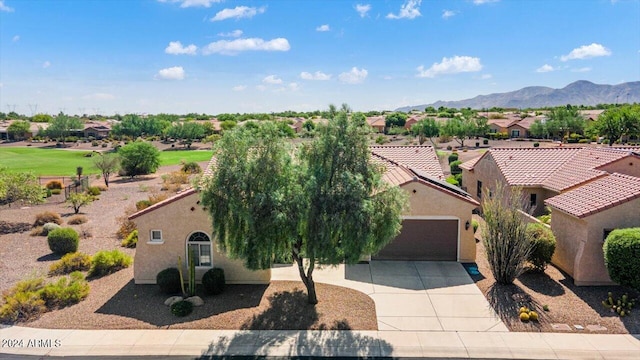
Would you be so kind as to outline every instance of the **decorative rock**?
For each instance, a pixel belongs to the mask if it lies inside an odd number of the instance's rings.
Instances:
[[[173,297],[169,297],[164,303],[166,306],[170,306],[177,302],[182,301],[183,299],[183,297],[179,296],[171,296]]]
[[[204,301],[198,296],[195,296],[187,298],[185,300],[190,302],[192,303],[194,307],[198,307],[204,305]]]
[[[571,327],[569,325],[565,324],[551,324],[551,325],[554,330],[565,331],[571,331]]]

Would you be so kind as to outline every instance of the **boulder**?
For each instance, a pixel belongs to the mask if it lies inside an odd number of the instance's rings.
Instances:
[[[190,302],[192,303],[194,307],[198,307],[204,305],[204,301],[198,296],[195,296],[187,298],[185,300]]]
[[[177,302],[182,301],[183,299],[183,297],[179,296],[172,296],[167,299],[166,299],[164,303],[166,306],[170,306]]]

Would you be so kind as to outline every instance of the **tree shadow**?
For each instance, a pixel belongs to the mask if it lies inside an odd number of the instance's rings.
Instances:
[[[563,286],[548,275],[544,272],[536,271],[527,271],[518,277],[518,279],[523,285],[536,292],[542,294],[553,297],[560,296],[565,294],[565,290]]]
[[[543,305],[532,299],[520,286],[513,284],[504,285],[502,284],[494,283],[489,289],[486,295],[488,301],[491,306],[508,328],[513,329],[516,325],[521,326],[522,322],[519,316],[519,311],[521,307],[526,307],[534,311],[538,314],[538,321],[532,321],[527,324],[531,327],[526,330],[533,331],[542,331],[543,325],[551,323],[551,321],[546,313],[543,309]]]
[[[177,317],[172,314],[168,306],[164,306],[164,301],[170,296],[160,292],[157,285],[136,285],[132,279],[126,284],[100,308],[96,312],[101,314],[116,315],[136,319],[160,327],[169,327],[176,324],[186,323],[216,315],[235,310],[259,306],[262,297],[268,286],[264,285],[230,285],[226,287],[224,293],[212,297],[203,295],[197,292],[204,300],[204,306],[194,307],[193,312],[185,317]]]

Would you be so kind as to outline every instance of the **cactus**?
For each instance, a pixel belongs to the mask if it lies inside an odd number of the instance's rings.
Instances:
[[[525,312],[521,312],[523,313],[520,313],[519,317],[522,322],[526,322],[529,321],[530,318],[529,313]]]
[[[529,319],[532,321],[538,321],[538,314],[534,311],[530,311],[529,314]]]
[[[178,267],[180,278],[181,289],[183,294],[186,294],[184,286],[184,282],[182,268],[182,261],[180,256],[178,256]]]
[[[189,296],[194,296],[195,294],[195,287],[196,283],[195,278],[195,266],[194,255],[193,251],[189,251],[189,282],[188,286]]]

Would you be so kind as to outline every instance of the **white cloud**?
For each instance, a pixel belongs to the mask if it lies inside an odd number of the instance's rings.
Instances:
[[[251,18],[258,14],[264,13],[266,9],[265,7],[259,7],[261,8],[242,6],[238,6],[234,8],[226,8],[218,12],[210,21],[220,21],[232,18],[240,19],[243,18]]]
[[[492,78],[492,74],[482,74],[480,77],[480,79],[485,80],[490,79]]]
[[[52,64],[48,61],[46,61],[42,64],[42,68],[49,68],[51,65]]]
[[[83,96],[82,95],[82,99],[89,100],[112,100],[116,98],[113,94],[105,93],[93,93],[95,94],[90,94]]]
[[[14,10],[14,9],[4,4],[4,0],[0,0],[0,11],[9,12],[13,12]]]
[[[448,10],[443,10],[442,17],[442,18],[446,20],[447,19],[456,15],[457,13],[456,11]]]
[[[316,26],[316,31],[321,32],[325,32],[330,31],[330,26],[328,24],[324,24],[317,27]]]
[[[323,81],[330,80],[332,75],[326,74],[320,71],[316,71],[315,73],[303,72],[300,73],[300,78],[306,80],[318,80]]]
[[[421,15],[419,8],[422,0],[407,0],[401,7],[398,15],[392,14],[394,13],[389,13],[385,18],[392,19],[401,19],[405,18],[409,19],[413,19]]]
[[[611,55],[611,51],[600,44],[594,43],[588,45],[584,45],[578,48],[573,49],[569,54],[561,56],[560,60],[564,62],[565,61],[576,59],[585,59],[594,57],[609,56]]]
[[[232,88],[233,91],[244,91],[247,87],[244,85],[237,85]]]
[[[169,54],[178,55],[184,54],[191,55],[195,55],[197,50],[197,46],[192,44],[191,44],[187,46],[186,47],[182,45],[180,41],[176,41],[174,42],[170,42],[168,46],[165,49],[165,53]]]
[[[361,83],[365,80],[368,75],[368,71],[365,69],[358,69],[357,67],[353,67],[349,72],[344,72],[339,75],[338,78],[341,82],[349,84],[357,84]]]
[[[298,83],[292,82],[293,83],[289,83],[288,86],[291,91],[296,91],[300,90],[300,87]]]
[[[537,69],[536,68],[536,72],[541,73],[551,72],[556,70],[558,69],[556,69],[550,65],[546,64],[545,64]]]
[[[590,67],[584,67],[580,68],[570,70],[573,72],[588,72],[592,70],[592,68]]]
[[[243,31],[238,29],[230,32],[224,33],[218,33],[218,36],[224,37],[228,37],[237,38],[243,35]]]
[[[208,44],[203,50],[203,54],[208,55],[218,53],[224,55],[234,55],[244,51],[288,51],[290,47],[288,40],[285,38],[278,38],[267,41],[260,38],[245,38],[247,39],[225,40],[221,40]]]
[[[269,75],[262,80],[263,83],[268,84],[281,84],[283,83],[282,79],[279,78],[275,75]]]
[[[473,3],[476,5],[480,5],[484,4],[491,3],[499,2],[501,0],[473,0]]]
[[[358,13],[359,13],[360,17],[364,18],[368,13],[371,9],[371,5],[369,4],[356,4],[355,8]]]
[[[180,7],[182,8],[195,7],[203,7],[210,8],[212,3],[218,3],[222,1],[223,0],[157,0],[160,2],[167,3],[165,2],[176,3],[181,3]]]
[[[417,68],[418,72],[417,77],[425,77],[432,78],[438,75],[445,74],[453,74],[465,72],[476,72],[482,70],[482,65],[479,58],[467,56],[457,56],[457,55],[450,58],[444,57],[440,63],[434,63],[430,68],[425,70],[422,65]]]
[[[19,35],[15,35],[12,39],[12,42],[16,42],[20,40],[20,36]]]
[[[185,76],[185,72],[182,66],[176,66],[174,67],[166,68],[159,71],[156,77],[160,79],[169,80],[183,80]]]

